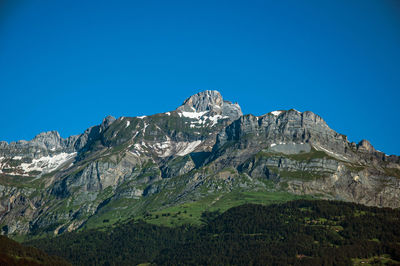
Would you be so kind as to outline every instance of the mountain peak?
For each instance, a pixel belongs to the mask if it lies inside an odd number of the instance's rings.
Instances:
[[[59,131],[51,130],[53,131],[42,132],[35,136],[33,140],[32,141],[45,144],[46,146],[50,144],[51,143],[56,143],[60,142],[61,138],[58,132]]]
[[[104,118],[100,126],[101,130],[103,130],[113,123],[116,119],[116,118],[110,115],[108,115],[108,116]]]
[[[191,96],[185,100],[181,106],[177,108],[177,111],[188,112],[198,112],[196,113],[205,112],[212,112],[224,116],[228,116],[232,120],[239,118],[242,114],[241,108],[237,103],[233,104],[232,102],[224,100],[222,96],[219,91],[213,90],[206,90]]]
[[[207,91],[200,92],[187,98],[183,103],[178,109],[179,110],[189,112],[200,112],[209,111],[222,108],[223,103],[223,99],[221,94],[218,91],[214,90],[205,90]]]

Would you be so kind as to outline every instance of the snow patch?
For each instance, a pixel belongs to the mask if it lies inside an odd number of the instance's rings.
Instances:
[[[139,131],[136,131],[135,135],[131,138],[133,139],[136,138],[136,137],[139,133]]]
[[[20,156],[15,156],[11,159],[16,160],[20,160],[23,158]]]
[[[273,147],[277,145],[284,145],[287,143],[283,142],[278,142],[280,143],[273,143],[269,146],[272,147]],[[294,142],[293,144],[295,144]]]
[[[130,121],[127,121],[125,128],[129,127],[130,123]]]
[[[314,144],[313,147],[318,150],[321,151],[323,151],[329,154],[338,159],[347,161],[351,161],[350,159],[340,154],[338,154],[329,150],[324,148],[324,147],[317,145]]]
[[[218,120],[222,119],[226,119],[230,117],[227,116],[215,115],[216,116],[208,117],[208,120],[209,118],[212,122],[212,125],[210,126],[215,126],[213,125],[217,124]]]
[[[200,128],[202,124],[203,125],[206,125],[208,120],[209,121],[211,122],[207,125],[209,126],[213,126],[218,123],[218,120],[223,119],[227,119],[230,117],[228,116],[214,115],[216,116],[202,116],[199,118],[197,118],[197,121],[192,121],[190,127],[195,129],[196,125],[200,125],[196,128]]]
[[[184,142],[186,141],[178,142],[174,142],[172,141],[168,138],[167,140],[159,143],[149,144],[147,145],[160,157],[167,157],[173,155],[183,156],[192,152],[197,146],[201,144],[201,141],[199,140],[191,142]]]
[[[200,112],[188,112],[182,111],[181,114],[185,117],[191,118],[194,119],[198,119],[205,114],[209,112],[208,111]]]
[[[148,116],[139,116],[135,118],[137,118],[142,119]]]
[[[75,157],[77,153],[76,152],[72,153],[63,153],[65,152],[52,156],[45,156],[38,159],[33,159],[31,163],[22,163],[20,167],[24,172],[39,171],[43,173],[47,173],[51,172],[55,170],[64,163],[69,160]]]
[[[136,151],[129,151],[129,153],[135,156],[140,156],[140,153]]]
[[[166,112],[165,114],[169,116],[170,116],[170,112]]]
[[[146,131],[146,128],[150,125],[145,122],[144,124],[143,133],[144,135]]]
[[[29,175],[24,173],[24,174],[17,173],[13,172],[9,172],[8,174],[7,172],[7,175],[16,176],[29,176]]]
[[[199,140],[192,142],[187,142],[185,143],[186,147],[177,153],[177,155],[182,156],[183,156],[190,153],[194,150],[195,150],[195,148],[201,144],[201,141]]]
[[[288,142],[290,143],[280,142],[278,143],[274,143],[270,144],[270,147],[273,147],[277,145],[281,145],[292,144],[302,144],[300,145],[306,144],[302,142],[298,143],[292,142],[293,143]]]
[[[271,114],[273,114],[274,116],[278,116],[284,111],[272,111]]]
[[[143,152],[145,150],[143,150],[141,145],[136,143],[135,145],[134,143],[134,148],[139,151]]]

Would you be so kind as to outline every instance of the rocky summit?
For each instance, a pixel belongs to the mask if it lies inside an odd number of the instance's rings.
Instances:
[[[105,118],[100,125],[89,128],[81,134],[64,139],[55,131],[41,133],[30,141],[0,142],[0,222],[2,234],[15,235],[61,234],[101,222],[117,222],[125,218],[140,216],[149,211],[155,211],[190,203],[205,202],[209,205],[226,198],[238,191],[261,193],[279,193],[284,192],[288,195],[311,196],[316,198],[341,200],[382,207],[400,207],[400,157],[377,151],[366,139],[357,144],[348,141],[347,137],[331,129],[322,118],[310,111],[282,110],[270,112],[261,116],[243,115],[239,105],[225,100],[218,91],[204,91],[188,98],[176,110],[148,116],[114,118],[110,116]]]

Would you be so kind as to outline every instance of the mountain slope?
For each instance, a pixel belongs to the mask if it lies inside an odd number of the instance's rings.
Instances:
[[[232,193],[280,193],[285,191],[300,195],[312,195],[322,198],[345,200],[376,206],[400,207],[400,159],[375,150],[366,140],[358,144],[350,143],[345,136],[335,132],[317,115],[309,111],[301,113],[295,110],[275,111],[262,116],[242,115],[239,105],[224,100],[218,91],[204,91],[190,97],[176,110],[149,116],[135,117],[105,118],[100,125],[89,128],[83,134],[62,139],[57,132],[41,133],[32,140],[13,143],[0,142],[0,222],[3,234],[29,234],[33,236],[44,233],[56,234],[98,224],[105,219],[111,223],[186,203],[196,202],[212,197],[212,204]]]

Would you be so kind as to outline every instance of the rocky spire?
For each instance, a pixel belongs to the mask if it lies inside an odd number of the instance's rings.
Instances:
[[[62,147],[62,139],[57,131],[49,131],[47,132],[43,132],[35,136],[33,140],[31,140],[31,143],[35,145],[40,146],[47,149],[61,149]]]
[[[200,92],[186,99],[181,106],[177,108],[177,111],[192,112],[208,112],[213,113],[218,115],[227,116],[232,120],[234,120],[242,116],[242,112],[240,106],[236,103],[233,104],[232,102],[224,100],[222,96],[219,91],[213,90],[205,90],[207,91]]]
[[[368,140],[367,140],[364,139],[360,141],[357,145],[357,150],[361,151],[372,152],[376,151],[375,149]]]

